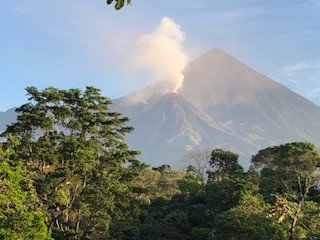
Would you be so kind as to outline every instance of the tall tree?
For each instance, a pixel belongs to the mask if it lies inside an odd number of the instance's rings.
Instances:
[[[161,166],[153,169],[148,168],[144,170],[142,175],[137,185],[143,192],[143,194],[141,194],[141,198],[147,203],[149,203],[153,200],[157,198],[161,198],[169,200],[174,196],[181,193],[177,183],[186,175],[183,171],[179,170],[175,170],[170,167],[166,165]]]
[[[253,165],[261,174],[261,184],[262,193],[268,198],[279,195],[276,199],[276,203],[281,213],[279,219],[282,223],[286,218],[290,218],[289,239],[294,239],[298,223],[301,219],[305,204],[311,189],[315,188],[318,186],[320,178],[319,168],[320,164],[320,155],[314,144],[306,142],[293,142],[261,150],[257,155],[253,156],[252,161]]]
[[[18,138],[21,144],[16,147],[16,160],[20,162],[30,178],[43,205],[44,210],[48,212],[47,225],[52,232],[55,239],[98,239],[107,235],[109,223],[113,219],[130,218],[136,209],[134,203],[138,200],[134,191],[134,183],[142,168],[141,164],[136,158],[138,152],[129,150],[124,140],[125,135],[133,130],[125,124],[129,120],[116,112],[109,111],[111,101],[101,95],[100,90],[93,87],[87,87],[83,93],[79,89],[61,90],[51,87],[41,91],[34,87],[28,87],[29,102],[16,109],[19,115],[16,123],[8,127],[3,136],[13,134]]]
[[[228,151],[221,149],[214,149],[211,154],[211,161],[210,159],[211,170],[208,171],[208,176],[210,181],[214,181],[219,182],[229,178],[241,175],[244,171],[240,164],[238,163],[238,159],[239,155],[230,151]]]

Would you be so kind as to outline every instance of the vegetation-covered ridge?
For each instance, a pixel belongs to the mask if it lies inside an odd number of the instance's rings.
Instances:
[[[188,159],[190,164],[186,171],[172,169],[166,165],[155,168],[151,168],[137,160],[138,151],[129,150],[124,137],[133,130],[127,124],[128,118],[110,110],[111,101],[101,95],[100,90],[93,87],[87,87],[84,92],[77,89],[61,90],[52,87],[41,90],[30,86],[27,90],[29,101],[17,109],[19,115],[16,123],[9,125],[3,135],[6,140],[0,144],[0,239],[124,239],[175,239],[180,240],[241,239],[245,240],[258,239],[320,239],[320,196],[319,181],[320,153],[313,144],[305,142],[295,142],[267,148],[258,152],[251,160],[252,166],[247,172],[238,164],[238,154],[223,149],[199,150],[191,152]]]

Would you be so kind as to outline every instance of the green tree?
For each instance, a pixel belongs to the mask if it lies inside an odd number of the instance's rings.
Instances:
[[[241,175],[244,171],[240,164],[238,162],[238,154],[228,151],[221,149],[214,149],[211,154],[211,158],[210,162],[211,168],[212,169],[208,171],[209,182],[210,181],[220,182],[226,179]]]
[[[262,212],[249,212],[244,209],[234,208],[217,216],[215,220],[216,230],[213,235],[214,235],[214,239],[234,240],[238,239],[245,240],[281,240],[285,239],[286,235],[285,231],[281,227],[280,225],[274,222],[266,217],[266,213]]]
[[[249,191],[257,191],[257,186],[253,183],[244,178],[232,178],[226,180],[222,182],[218,182],[208,183],[206,187],[206,191],[207,205],[211,210],[215,214],[221,212],[226,211],[237,206],[242,198],[244,194],[245,194]]]
[[[320,177],[319,171],[316,171],[320,164],[320,156],[318,151],[313,144],[305,142],[293,142],[261,150],[257,155],[253,156],[252,161],[255,167],[260,173],[261,177],[260,188],[266,199],[270,199],[270,196],[276,196],[276,205],[280,213],[278,221],[285,223],[287,218],[290,222],[289,233],[289,239],[295,239],[297,227],[303,228],[305,227],[298,224],[303,218],[303,211],[307,210],[305,203],[309,196],[310,190],[317,187],[319,183]]]
[[[14,154],[13,147],[17,146],[17,141],[12,136],[8,141],[11,145],[5,149],[4,148],[0,149],[0,225],[0,239],[13,240],[33,239],[38,240],[50,239],[50,235],[46,225],[45,224],[45,218],[44,214],[39,206],[39,201],[34,191],[25,191],[23,178],[22,167],[19,165],[14,166],[10,165],[12,159],[10,159]]]
[[[131,0],[106,0],[107,4],[113,4],[111,3],[115,2],[115,8],[116,10],[120,10],[124,5],[125,3],[127,4],[131,4]]]
[[[8,127],[4,135],[13,134],[18,138],[21,144],[16,147],[16,159],[26,170],[26,174],[32,182],[43,205],[43,209],[48,213],[46,224],[51,231],[55,239],[97,239],[106,237],[111,220],[130,218],[139,210],[137,203],[138,199],[135,190],[135,182],[143,167],[136,157],[138,152],[129,150],[124,140],[125,135],[133,130],[125,124],[129,120],[116,112],[109,111],[111,101],[101,95],[100,90],[93,87],[87,87],[83,93],[79,89],[61,90],[51,87],[41,91],[34,87],[28,87],[27,91],[29,96],[29,102],[16,109],[19,115],[16,123]]]
[[[151,203],[152,200],[158,198],[163,198],[169,200],[174,196],[181,193],[178,184],[181,179],[185,176],[185,172],[179,170],[171,169],[171,167],[164,165],[152,169],[148,168],[144,169],[139,181],[138,180],[137,187],[144,193],[140,195],[145,203]]]
[[[190,195],[194,195],[203,190],[204,188],[204,180],[202,176],[197,169],[193,166],[188,166],[185,176],[179,182],[178,180],[178,185],[181,192],[183,194],[187,196]]]
[[[227,211],[219,213],[215,218],[214,223],[214,239],[220,239],[233,240],[238,239],[245,240],[249,240],[253,239],[258,240],[281,240],[286,238],[286,233],[279,223],[278,223],[268,216],[271,208],[271,206],[265,203],[261,195],[257,194],[256,189],[249,189],[244,192],[241,197],[238,204],[233,208]]]

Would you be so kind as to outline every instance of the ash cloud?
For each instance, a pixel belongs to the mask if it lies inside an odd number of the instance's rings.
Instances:
[[[142,35],[139,39],[137,45],[137,50],[134,59],[135,65],[136,67],[148,70],[152,73],[152,77],[157,80],[163,78],[170,82],[174,86],[170,91],[177,92],[182,85],[184,77],[182,72],[188,62],[188,58],[183,48],[183,44],[185,33],[181,30],[181,26],[175,23],[173,19],[166,17],[164,17],[153,33]]]

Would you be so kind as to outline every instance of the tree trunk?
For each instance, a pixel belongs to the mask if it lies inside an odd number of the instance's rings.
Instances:
[[[301,211],[304,199],[302,199],[299,203],[297,210],[295,212],[294,216],[292,217],[291,226],[290,228],[288,240],[293,240],[294,238],[295,233],[296,229],[296,227],[298,220],[299,216],[298,216]]]

